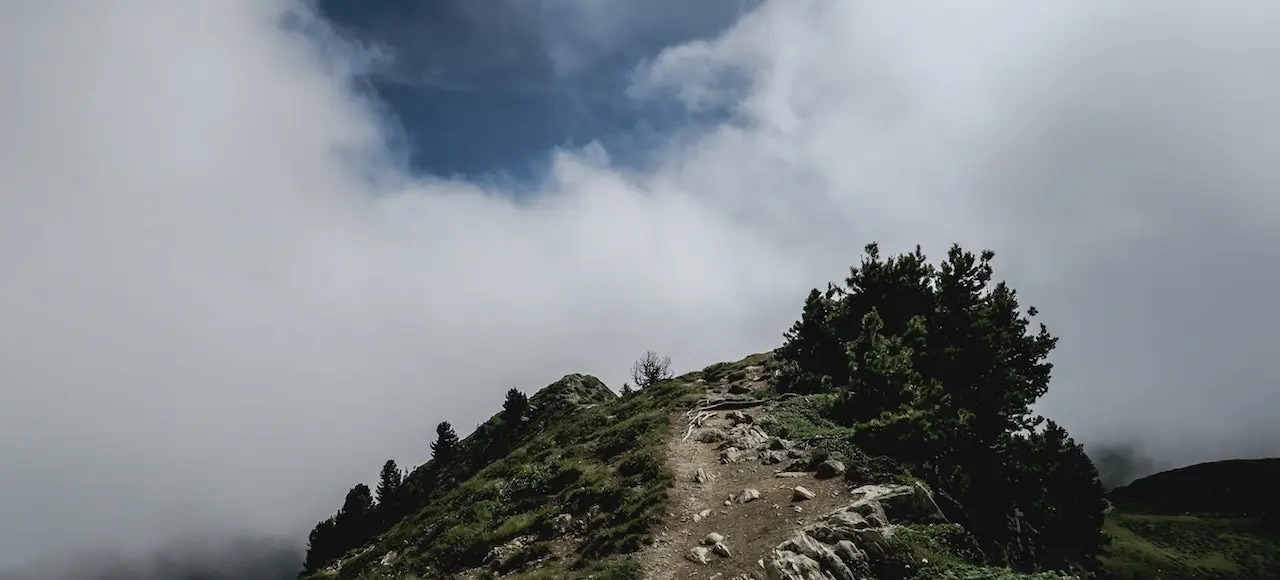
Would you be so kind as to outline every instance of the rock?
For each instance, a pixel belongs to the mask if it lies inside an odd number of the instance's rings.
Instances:
[[[723,535],[716,532],[711,532],[704,538],[703,543],[705,545],[713,545],[722,542],[726,539]]]
[[[836,459],[829,459],[819,464],[816,470],[817,477],[822,478],[830,478],[842,475],[845,471],[845,467],[843,463]]]
[[[735,463],[740,460],[743,454],[737,447],[729,447],[720,452],[720,456],[722,463],[728,464],[731,463]]]
[[[698,468],[694,476],[694,481],[700,484],[704,484],[711,480],[711,478],[706,472],[703,468]]]
[[[729,421],[735,425],[747,423],[745,424],[754,423],[754,418],[750,415],[741,411],[730,411],[726,416]]]
[[[762,451],[760,454],[760,460],[763,465],[775,465],[781,463],[787,459],[786,453],[783,451]]]
[[[513,555],[523,550],[529,545],[536,541],[536,537],[531,535],[526,535],[515,538],[500,546],[496,546],[489,551],[485,558],[484,563],[492,567],[497,567]]]
[[[748,488],[736,495],[736,502],[744,504],[760,498],[760,492],[756,489]]]
[[[831,576],[823,573],[821,566],[818,562],[802,554],[782,552],[775,550],[767,560],[764,565],[769,580],[832,580]]]
[[[388,566],[394,562],[397,557],[397,552],[393,551],[388,551],[380,560],[380,565],[384,566]]]
[[[793,490],[793,501],[805,501],[813,499],[817,496],[815,493],[802,486],[796,486]]]
[[[709,563],[710,550],[708,548],[699,546],[691,549],[688,555],[689,559],[700,564],[705,565]]]
[[[899,524],[945,521],[927,489],[921,484],[911,485],[866,485],[853,490],[851,503],[828,514],[816,522],[806,525],[774,549],[766,566],[771,578],[792,579],[852,580],[870,577],[873,561],[887,553],[887,541]]]
[[[735,383],[729,387],[729,393],[734,394],[746,394],[751,392],[750,387],[745,384],[741,383]]]
[[[751,450],[763,448],[768,441],[769,437],[760,427],[746,423],[740,423],[730,428],[726,434],[726,442],[722,444],[722,448],[735,447],[733,448]]]
[[[784,471],[775,473],[775,478],[801,478],[807,475],[806,473],[798,471]]]
[[[728,547],[722,542],[716,542],[712,547],[712,551],[717,554],[725,558],[731,558],[732,554]]]
[[[698,442],[707,443],[719,443],[725,441],[727,437],[723,431],[719,429],[708,429],[699,433],[696,439]]]
[[[571,529],[574,522],[572,514],[563,513],[556,516],[552,521],[552,528],[557,535],[562,535],[566,533]]]
[[[770,436],[767,442],[769,450],[785,450],[791,448],[792,442],[789,441],[776,436]]]

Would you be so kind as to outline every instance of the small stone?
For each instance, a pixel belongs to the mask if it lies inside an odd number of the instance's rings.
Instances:
[[[760,493],[757,489],[747,488],[737,495],[737,501],[744,504],[760,498]]]
[[[729,558],[732,557],[732,554],[728,547],[722,542],[718,542],[713,545],[712,550],[717,554],[725,558]]]
[[[701,546],[692,548],[688,555],[690,560],[704,565],[709,563],[709,558],[710,550],[707,548]]]
[[[733,502],[730,500],[726,500],[723,502],[725,506],[731,506]]]
[[[696,483],[703,484],[709,481],[710,478],[703,468],[698,468],[694,476],[694,480]]]
[[[716,532],[711,532],[704,538],[703,543],[705,545],[713,545],[724,541],[726,539],[723,535]]]
[[[741,411],[733,411],[727,414],[727,418],[734,424],[746,423],[750,423],[754,422],[754,418],[752,416]]]
[[[792,506],[793,511],[797,513],[801,513],[802,511],[802,507],[798,505],[794,505],[796,506]]]
[[[793,501],[805,501],[813,499],[817,496],[815,493],[802,486],[796,486],[793,490]]]
[[[800,478],[805,476],[806,474],[802,472],[785,471],[775,473],[775,477],[780,478]]]
[[[570,514],[564,513],[556,516],[552,522],[553,530],[558,534],[563,534],[569,531],[574,522],[573,516]]]
[[[699,515],[703,518],[707,518],[708,517],[712,514],[712,510],[710,509],[704,509],[697,515]]]

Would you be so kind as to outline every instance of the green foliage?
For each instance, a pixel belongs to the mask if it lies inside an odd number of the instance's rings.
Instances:
[[[852,429],[849,440],[872,456],[887,455],[907,465],[938,491],[945,511],[973,532],[991,559],[1023,569],[1058,568],[1090,559],[1098,551],[1102,508],[1101,491],[1092,463],[1058,425],[1039,431],[1042,419],[1033,414],[1030,406],[1047,391],[1052,365],[1046,361],[1057,340],[1041,325],[1036,333],[1029,329],[1035,308],[1022,312],[1014,290],[993,280],[992,251],[976,255],[953,246],[938,267],[930,265],[918,246],[913,253],[882,258],[877,244],[869,244],[859,265],[852,268],[843,285],[809,293],[800,318],[787,333],[778,354],[781,369],[773,387],[786,392],[831,394],[821,412],[830,423]]]
[[[529,401],[526,395],[525,395],[516,388],[512,388],[507,392],[501,416],[503,425],[509,430],[515,430],[521,425],[525,418],[525,414],[529,408]]]
[[[437,438],[430,446],[433,461],[439,463],[443,463],[451,460],[459,442],[459,439],[451,424],[447,420],[438,424],[436,431]]]
[[[380,480],[376,490],[379,504],[385,504],[392,500],[399,490],[404,476],[404,474],[398,467],[395,461],[389,459],[383,466],[380,472]]]

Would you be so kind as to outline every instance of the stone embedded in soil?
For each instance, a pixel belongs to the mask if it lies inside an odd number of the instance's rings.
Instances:
[[[793,501],[807,501],[815,498],[816,494],[812,491],[802,486],[796,486],[793,490]]]
[[[713,545],[724,541],[725,537],[721,534],[716,532],[711,532],[704,538],[703,543],[705,545]]]
[[[737,501],[744,504],[760,498],[760,493],[757,489],[751,488],[745,489],[736,496]]]
[[[725,416],[734,424],[749,423],[754,422],[754,418],[750,415],[741,411],[732,411]]]
[[[732,557],[732,554],[728,547],[722,542],[718,542],[713,545],[712,550],[717,554],[725,558],[728,558]]]
[[[709,557],[710,551],[708,548],[699,546],[691,549],[688,556],[690,560],[704,565],[709,563]]]
[[[711,479],[703,468],[698,468],[694,476],[694,480],[696,483],[703,484]]]

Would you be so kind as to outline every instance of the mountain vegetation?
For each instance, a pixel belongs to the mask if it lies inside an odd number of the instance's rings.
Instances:
[[[844,555],[875,578],[1062,578],[1068,575],[1114,578],[1242,578],[1276,563],[1276,506],[1245,501],[1264,490],[1221,487],[1223,480],[1276,475],[1253,463],[1161,474],[1106,493],[1093,462],[1062,426],[1033,412],[1032,406],[1049,388],[1056,337],[1034,320],[1037,310],[1020,304],[1015,290],[995,278],[992,251],[975,254],[955,246],[935,265],[920,251],[886,257],[871,243],[843,282],[812,290],[777,350],[673,377],[670,359],[649,351],[632,367],[632,381],[617,396],[594,377],[570,374],[530,396],[510,388],[501,411],[461,440],[448,422],[438,424],[429,462],[407,472],[387,460],[374,491],[357,483],[336,512],[313,529],[300,578],[357,580],[500,576],[539,578],[639,579],[672,544],[668,531],[708,517],[714,509],[679,516],[669,490],[712,480],[711,468],[676,474],[669,445],[689,440],[717,447],[722,465],[756,460],[761,467],[734,471],[741,478],[783,461],[813,486],[836,498],[848,490],[863,499],[842,509],[871,509],[879,523],[869,556]],[[787,524],[802,534],[760,557],[760,566],[779,578],[841,578],[844,563],[822,559],[822,575],[784,575],[778,570],[822,556],[814,543],[831,529]],[[888,522],[888,503],[918,496],[911,511],[917,519]],[[755,498],[746,489],[724,501],[726,508]],[[735,578],[761,577],[762,570],[744,564]],[[710,548],[695,548],[692,559],[705,566]],[[801,502],[818,496],[801,485],[794,492]],[[672,578],[682,563],[656,566]],[[766,536],[784,523],[751,527]],[[744,509],[740,518],[777,516]],[[717,540],[712,547],[727,558],[732,552]]]

